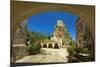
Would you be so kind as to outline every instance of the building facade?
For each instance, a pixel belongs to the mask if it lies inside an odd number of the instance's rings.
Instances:
[[[40,44],[42,45],[40,46],[47,48],[45,47],[50,48],[58,48],[56,47],[60,48],[63,46],[61,45],[66,45],[68,44],[64,44],[64,40],[66,40],[68,36],[68,38],[70,38],[68,34],[67,28],[66,27],[63,21],[61,20],[57,20],[57,25],[56,25],[54,30],[53,35],[50,39],[51,40],[46,40]],[[52,45],[52,47],[49,47],[49,45]],[[44,47],[44,45],[45,45],[45,46]]]

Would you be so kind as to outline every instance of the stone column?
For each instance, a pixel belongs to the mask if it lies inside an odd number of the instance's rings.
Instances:
[[[55,44],[53,43],[52,43],[52,47],[53,49]]]
[[[43,43],[41,43],[41,48],[43,48]]]
[[[48,47],[48,42],[47,44],[47,49]]]

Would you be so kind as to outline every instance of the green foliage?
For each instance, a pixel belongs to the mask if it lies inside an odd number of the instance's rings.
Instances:
[[[71,46],[67,48],[68,53],[69,51],[69,56],[72,56],[74,53],[74,48],[76,47],[73,46]]]
[[[27,30],[27,37],[25,38],[27,38],[26,42],[27,50],[29,53],[30,54],[36,54],[40,52],[41,51],[41,47],[40,42],[43,41],[43,40],[48,38],[48,36],[42,33],[36,32],[32,32]]]
[[[94,40],[92,36],[92,34],[89,28],[87,27],[86,27],[84,32],[82,33],[84,33],[83,38],[84,43],[82,44],[84,44],[83,47],[81,47],[73,46],[74,43],[72,42],[70,42],[69,46],[70,45],[67,49],[68,53],[69,51],[69,56],[67,57],[69,60],[69,62],[83,62],[94,61],[95,59],[94,46]]]
[[[90,61],[96,60],[95,59],[95,53],[94,46],[95,48],[94,44],[94,40],[91,32],[89,28],[90,27],[86,27],[83,38],[84,38],[85,43],[84,44],[84,48],[88,49],[87,50],[86,52],[89,54],[91,55],[88,57],[89,62]]]
[[[87,48],[75,47],[75,52],[78,53],[83,53],[88,54],[89,52]]]
[[[74,61],[72,60],[76,58],[74,58],[75,50],[75,46],[73,42],[72,41],[69,43],[69,47],[67,47],[67,50],[69,54],[69,56],[67,56],[69,62],[70,62]]]
[[[69,53],[69,57],[68,55],[69,62],[86,62],[94,60],[93,59],[93,57],[91,53],[87,48],[76,47],[70,46],[72,47],[68,47],[67,50]],[[86,56],[85,57],[85,55],[86,55]]]
[[[74,55],[75,58],[77,58],[77,61],[80,62],[86,62],[91,61],[90,56],[91,58],[90,51],[86,48],[84,48],[76,47],[75,51],[76,53]]]
[[[53,34],[48,33],[48,39],[50,39],[52,35]]]
[[[69,54],[69,56],[67,56],[67,57],[70,63],[71,62],[85,62],[88,61],[86,62],[91,61],[93,60],[93,57],[90,50],[87,48],[85,48],[74,46],[74,43],[73,42],[70,42],[69,46],[70,45],[67,49],[67,50]]]
[[[71,46],[74,46],[74,43],[72,41],[68,44]]]
[[[37,32],[29,32],[27,33],[28,37],[30,37],[33,41],[37,42],[38,41],[39,42],[43,40],[48,39],[48,36],[45,34]]]
[[[28,50],[29,54],[35,54],[39,53],[41,49],[40,44],[29,44],[27,47],[27,52]]]

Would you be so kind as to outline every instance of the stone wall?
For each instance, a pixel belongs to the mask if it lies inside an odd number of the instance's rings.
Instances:
[[[26,21],[25,21],[21,23],[20,24],[17,29],[14,35],[13,41],[11,47],[11,62],[13,62],[13,63],[18,59],[22,58],[24,56],[28,55],[27,48],[25,44],[26,44],[26,35],[24,30],[26,25]]]

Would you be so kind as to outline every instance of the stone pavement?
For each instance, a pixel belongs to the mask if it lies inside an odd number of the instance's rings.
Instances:
[[[26,56],[21,59],[16,61],[17,62],[25,62],[38,63],[47,63],[60,62],[67,62],[67,60],[66,56],[68,56],[68,51],[67,53],[66,49],[63,48],[59,49],[46,48],[42,48],[42,50],[40,54],[34,55]]]

